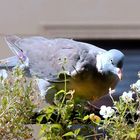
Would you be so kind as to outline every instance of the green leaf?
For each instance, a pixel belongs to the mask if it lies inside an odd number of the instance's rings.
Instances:
[[[47,140],[49,138],[43,137],[42,136],[40,140]]]
[[[84,116],[83,121],[85,121],[89,119],[89,115],[85,115],[87,116]]]
[[[135,132],[130,132],[129,134],[130,138],[135,139],[136,139],[137,136]]]
[[[39,136],[45,135],[43,134],[46,133],[47,125],[45,124],[41,124],[41,128],[39,132]]]
[[[1,103],[2,101],[2,106],[4,106],[4,107],[8,104],[7,97],[3,97]]]
[[[65,137],[70,136],[74,136],[74,133],[71,131],[66,133],[62,136],[64,137],[65,135]]]
[[[74,132],[75,135],[78,135],[81,129],[79,128],[80,129],[76,129]]]
[[[51,124],[51,128],[54,129],[52,128],[58,129],[62,129],[62,126],[59,124]]]
[[[46,119],[50,119],[51,116],[54,112],[55,107],[52,105],[50,106],[45,108],[46,118]]]
[[[55,96],[59,96],[61,94],[66,92],[63,90],[61,90],[59,91],[55,94]]]
[[[45,116],[46,115],[41,115],[37,117],[37,121],[40,123]]]
[[[76,139],[77,140],[85,140],[85,138],[81,136],[77,136]]]

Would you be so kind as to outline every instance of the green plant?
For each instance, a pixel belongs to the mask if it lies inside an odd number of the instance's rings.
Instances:
[[[105,106],[102,106],[101,109],[100,114],[106,119],[102,121],[103,123],[100,129],[104,129],[102,130],[106,131],[105,139],[116,140],[138,140],[140,139],[140,80],[137,81],[137,82],[131,85],[131,90],[128,92],[124,92],[120,97],[119,101],[114,101],[113,99],[114,104],[114,106],[112,109],[111,107],[109,108],[113,111],[109,111],[109,113],[107,111],[107,109],[105,113]],[[135,96],[135,100],[131,97],[134,96]],[[110,113],[110,117],[106,115],[109,114]],[[112,97],[110,98],[114,99]],[[102,109],[103,107],[104,109],[104,110]]]
[[[90,115],[87,115],[87,113],[85,105],[85,101],[80,99],[78,100],[73,99],[73,97],[74,91],[67,91],[66,78],[66,73],[65,71],[63,67],[63,69],[64,70],[61,74],[61,77],[63,73],[63,75],[65,83],[64,86],[64,91],[63,89],[57,92],[54,97],[54,101],[52,105],[51,104],[47,105],[46,106],[40,113],[41,115],[38,116],[37,120],[41,127],[39,135],[41,140],[51,140],[72,139],[83,140],[90,137],[94,136],[94,133],[96,136],[96,126],[98,126],[100,119],[99,117],[95,115],[95,119],[93,120]],[[45,119],[45,124],[44,122]],[[93,135],[88,135],[91,134]]]
[[[110,96],[114,104],[114,107],[106,107],[105,105],[101,106],[99,113],[100,117],[94,112],[89,110],[86,101],[79,99],[73,99],[74,91],[75,90],[67,91],[66,78],[66,72],[62,64],[63,71],[60,76],[64,77],[65,84],[64,85],[64,89],[62,89],[55,94],[53,104],[48,104],[40,111],[40,115],[37,117],[37,121],[41,128],[39,134],[39,138],[42,140],[67,140],[71,139],[82,140],[94,139],[105,140],[140,140],[140,79],[135,83],[131,85],[131,90],[123,93],[120,97],[119,101],[115,101],[110,93]],[[24,71],[18,68],[12,69],[12,74],[8,74],[6,70],[0,70],[0,139],[27,139],[32,137],[33,130],[31,129],[30,124],[33,124],[31,119],[34,114],[34,110],[37,109],[36,103],[34,103],[34,99],[37,92],[34,87],[34,83],[33,79],[27,79],[25,75],[24,76]],[[135,99],[131,97],[135,95]],[[140,72],[139,75],[140,78]]]
[[[27,83],[27,80],[24,75],[24,72],[18,68],[16,68],[11,72],[13,73],[8,75],[5,70],[1,70],[2,74],[0,77],[0,139],[24,139],[32,137],[32,129],[26,124],[30,124],[31,122],[30,117],[34,114],[33,110],[35,109],[35,103],[34,105],[32,101],[33,99],[33,94],[34,90],[32,83],[32,82],[30,79]]]
[[[53,105],[49,105],[45,107],[42,111],[43,115],[40,115],[37,119],[40,124],[45,117],[46,121],[44,124],[41,124],[40,138],[44,140],[59,139],[77,139],[81,140],[85,139],[89,139],[91,138],[97,140],[95,139],[118,140],[127,140],[140,139],[140,117],[139,119],[140,111],[140,80],[138,80],[135,84],[131,85],[131,89],[128,93],[124,92],[122,96],[121,95],[119,101],[114,101],[110,93],[110,96],[115,106],[111,107],[106,107],[105,105],[101,106],[100,111],[101,112],[99,112],[102,117],[102,119],[97,115],[92,112],[90,112],[86,111],[86,106],[85,101],[79,100],[78,101],[74,99],[73,98],[74,91],[66,91],[66,84],[64,90],[62,90],[55,94],[54,103]],[[135,95],[137,99],[132,98],[133,95]]]

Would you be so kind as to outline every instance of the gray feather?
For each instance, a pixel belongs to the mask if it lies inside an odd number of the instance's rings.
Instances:
[[[109,87],[114,88],[118,82],[117,71],[118,64],[122,62],[123,65],[123,59],[124,55],[119,51],[114,50],[108,51],[89,44],[67,39],[60,38],[56,39],[47,39],[43,37],[30,37],[21,39],[15,36],[8,36],[6,39],[11,50],[14,51],[15,55],[18,55],[23,52],[23,55],[29,59],[29,67],[31,74],[34,74],[41,78],[46,79],[48,83],[53,85],[56,82],[55,86],[59,89],[63,88],[62,82],[65,80],[63,74],[59,74],[64,70],[67,76],[68,85],[67,83],[68,89],[76,89],[76,95],[86,98],[89,94],[88,98],[92,99],[92,97],[98,98],[108,93]],[[99,60],[96,59],[99,55]]]

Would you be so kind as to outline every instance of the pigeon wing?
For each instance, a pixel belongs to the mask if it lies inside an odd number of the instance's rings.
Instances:
[[[43,37],[30,37],[22,39],[18,39],[20,38],[13,36],[5,38],[9,44],[10,43],[12,50],[22,50],[24,53],[29,59],[29,63],[30,71],[37,76],[45,78],[53,82],[59,82],[63,81],[63,74],[61,73],[65,72],[67,74],[67,78],[71,77],[72,76],[77,76],[77,75],[85,70],[84,66],[86,65],[90,65],[92,62],[92,67],[96,67],[96,56],[98,53],[102,53],[106,51],[95,46],[89,44],[83,43],[68,39],[60,39],[62,38],[56,39],[47,39]]]

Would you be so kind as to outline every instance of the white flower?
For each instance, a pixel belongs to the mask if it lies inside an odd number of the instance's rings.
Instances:
[[[135,114],[140,115],[140,111],[139,110],[135,112],[137,113]]]
[[[100,112],[99,112],[101,116],[102,114],[103,118],[107,118],[112,116],[113,115],[115,111],[109,106],[107,107],[104,105],[102,105],[100,109]]]
[[[140,80],[138,80],[135,84],[139,89],[140,87]]]
[[[4,80],[8,77],[8,74],[6,70],[5,69],[1,69],[0,72],[0,77],[3,84]]]
[[[132,95],[133,97],[133,93],[134,92],[130,91],[127,93],[128,92],[123,92],[123,95],[121,96],[122,100],[126,103],[131,102],[133,100]]]
[[[131,85],[131,88],[134,89],[138,92],[140,92],[140,80],[137,81],[137,82]]]

